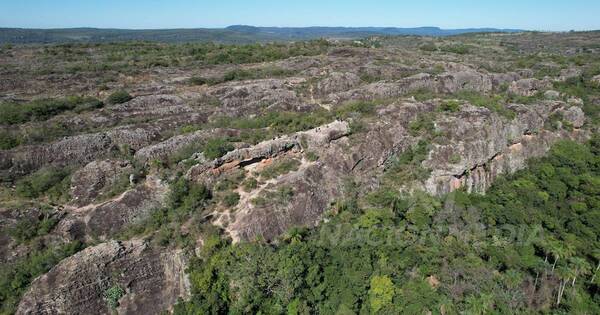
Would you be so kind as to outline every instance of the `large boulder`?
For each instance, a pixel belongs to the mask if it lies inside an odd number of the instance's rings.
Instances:
[[[509,87],[508,92],[515,95],[522,96],[533,96],[542,90],[550,87],[549,82],[540,80],[533,78],[529,78],[527,79],[523,79],[513,82]]]
[[[124,242],[112,241],[88,248],[62,261],[47,273],[34,280],[20,302],[16,314],[111,314],[115,311],[120,314],[160,314],[170,309],[178,298],[186,298],[189,294],[189,284],[184,271],[186,267],[186,259],[182,252],[178,250],[153,248],[140,239]],[[117,305],[115,309],[111,307],[109,301]],[[112,297],[107,296],[112,292]]]
[[[347,72],[342,73],[338,72],[334,72],[317,83],[317,90],[318,94],[322,95],[326,95],[331,93],[344,91],[357,86],[361,84],[361,80],[356,74]]]
[[[128,180],[127,176],[132,173],[133,168],[128,161],[120,160],[112,160],[108,159],[104,160],[92,161],[72,175],[71,180],[71,195],[73,199],[73,203],[80,206],[94,202],[99,197],[111,190],[119,181]]]

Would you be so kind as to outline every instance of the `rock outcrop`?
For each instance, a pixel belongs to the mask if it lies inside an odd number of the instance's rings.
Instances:
[[[81,206],[92,203],[100,196],[108,192],[111,188],[125,177],[127,182],[129,176],[132,172],[133,168],[128,161],[120,160],[97,160],[89,163],[81,169],[74,173],[71,178],[71,193],[74,204]]]
[[[120,314],[159,314],[170,309],[178,298],[186,298],[189,294],[189,285],[184,271],[186,267],[186,259],[181,251],[158,249],[153,248],[140,239],[124,242],[112,241],[88,248],[62,261],[48,273],[35,279],[19,304],[16,314],[111,314],[115,311]],[[107,293],[112,287],[123,294],[114,297],[118,306],[114,310],[109,306]]]
[[[514,82],[508,87],[508,92],[520,96],[533,96],[544,89],[548,88],[551,86],[549,82],[540,80],[533,78],[529,78],[527,79],[522,79]]]
[[[158,135],[150,130],[138,128],[134,129],[118,128],[105,132],[72,136],[52,143],[19,147],[12,150],[0,151],[0,177],[7,178],[12,178],[28,174],[48,165],[60,166],[75,165],[84,165],[97,159],[109,156],[112,153],[117,152],[123,147],[137,149],[148,145],[157,140]]]
[[[261,169],[281,159],[294,159],[301,162],[298,168],[260,184],[250,192],[238,190],[241,197],[238,206],[230,211],[216,215],[215,223],[226,226],[226,231],[236,240],[259,238],[272,239],[295,225],[315,225],[333,201],[342,196],[344,180],[351,175],[364,192],[377,188],[381,175],[394,157],[407,151],[422,139],[410,131],[410,123],[422,115],[435,115],[435,133],[443,136],[443,141],[433,140],[428,157],[421,166],[430,171],[430,175],[411,183],[404,183],[408,192],[419,188],[435,195],[442,195],[462,187],[472,192],[485,192],[498,176],[511,173],[525,167],[528,159],[541,156],[547,152],[553,143],[561,139],[585,140],[586,132],[580,130],[585,121],[582,109],[559,101],[547,101],[534,105],[510,105],[509,110],[515,113],[515,118],[508,118],[486,108],[463,104],[459,112],[440,115],[437,109],[442,100],[422,103],[408,100],[391,104],[379,110],[376,118],[350,140],[346,122],[340,121],[311,130],[267,141],[251,147],[235,150],[218,159],[192,167],[188,173],[189,178],[211,185],[233,170],[243,169],[248,177],[258,177]],[[574,130],[560,130],[545,129],[555,115]],[[318,160],[310,162],[305,155],[309,152],[317,152]],[[287,195],[281,196],[282,186]]]
[[[483,193],[490,187],[495,178],[503,174],[510,174],[525,167],[528,159],[543,156],[556,141],[563,139],[585,140],[585,133],[576,129],[572,132],[544,130],[545,126],[555,112],[563,116],[563,120],[579,129],[584,123],[583,113],[579,107],[564,108],[565,104],[558,102],[549,103],[530,106],[513,105],[513,110],[517,111],[517,118],[507,122],[483,108],[471,108],[456,116],[451,116],[437,123],[438,127],[447,137],[448,143],[436,145],[423,165],[433,171],[425,184],[427,191],[433,194],[441,195],[462,187],[471,192]]]
[[[168,190],[166,183],[155,177],[149,176],[144,182],[128,190],[113,198],[98,204],[91,204],[80,207],[65,207],[67,211],[67,216],[57,225],[57,232],[67,239],[78,240],[89,240],[93,238],[102,239],[108,239],[132,224],[138,223],[148,217],[153,210],[163,207]]]

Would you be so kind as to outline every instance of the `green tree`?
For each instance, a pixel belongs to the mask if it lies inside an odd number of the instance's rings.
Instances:
[[[394,295],[395,289],[391,279],[387,276],[375,276],[371,278],[369,293],[370,306],[372,313],[377,313],[385,307],[391,305]]]

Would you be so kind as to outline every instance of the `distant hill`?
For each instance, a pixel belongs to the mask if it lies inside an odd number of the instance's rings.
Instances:
[[[343,38],[348,39],[361,38],[366,36],[387,35],[449,36],[470,33],[493,32],[519,32],[523,30],[511,29],[477,28],[461,29],[443,29],[436,27],[403,28],[387,27],[303,27],[299,28],[289,27],[260,27],[241,25],[235,25],[220,29],[210,29],[206,28],[186,29],[137,30],[119,29],[76,28],[60,29],[38,29],[0,28],[0,43],[13,43],[17,44],[38,43],[100,42],[128,41],[133,40],[168,42],[184,42],[195,41],[206,42],[210,41],[226,43],[243,43],[260,42],[305,40],[321,38]]]

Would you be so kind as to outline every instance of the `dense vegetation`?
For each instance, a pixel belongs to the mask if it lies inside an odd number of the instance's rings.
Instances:
[[[315,229],[293,228],[275,244],[267,244],[260,241],[233,245],[215,235],[207,237],[200,257],[192,262],[190,272],[194,295],[190,302],[177,304],[177,314],[231,313],[290,314],[340,314],[367,313],[390,314],[422,314],[430,311],[435,314],[542,313],[600,314],[598,265],[600,258],[598,235],[600,223],[600,142],[597,138],[585,146],[565,141],[557,144],[548,157],[532,161],[528,169],[498,181],[486,196],[457,191],[441,199],[418,193],[401,197],[388,183],[366,196],[358,196],[349,183],[345,197],[330,210],[328,222]]]

